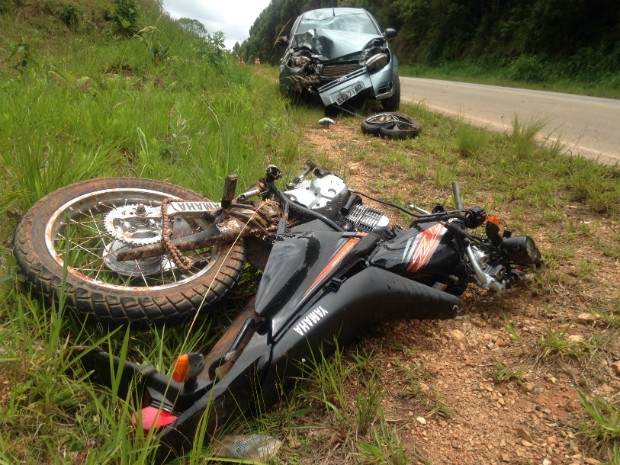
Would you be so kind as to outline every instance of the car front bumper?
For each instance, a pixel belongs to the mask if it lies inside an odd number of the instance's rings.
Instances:
[[[392,66],[387,66],[371,74],[365,67],[352,72],[318,88],[318,92],[322,101],[325,106],[335,105],[339,106],[345,102],[358,94],[365,93],[377,99],[382,99],[391,97],[394,92],[394,74],[392,70]]]

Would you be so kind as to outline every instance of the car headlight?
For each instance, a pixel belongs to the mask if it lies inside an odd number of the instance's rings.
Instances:
[[[372,56],[366,60],[366,66],[369,71],[375,71],[380,69],[386,66],[389,62],[389,57],[387,53],[379,53]]]
[[[300,67],[309,63],[312,60],[308,57],[303,55],[294,55],[292,58],[295,67]]]

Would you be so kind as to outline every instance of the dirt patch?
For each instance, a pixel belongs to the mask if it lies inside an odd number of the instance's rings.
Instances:
[[[620,388],[620,377],[612,370],[612,363],[620,357],[620,347],[599,317],[588,317],[597,298],[617,295],[619,268],[615,259],[584,243],[576,253],[589,259],[598,272],[590,279],[584,279],[570,259],[550,271],[561,276],[552,290],[521,288],[493,297],[471,288],[464,295],[462,313],[452,321],[402,321],[383,326],[365,340],[365,346],[380,354],[382,384],[385,388],[382,404],[386,420],[397,426],[407,449],[435,465],[524,464],[596,464],[608,459],[580,436],[581,408],[576,389],[610,399],[617,398]],[[389,158],[394,142],[364,137],[353,119],[327,128],[306,128],[304,141],[310,151],[327,160],[330,167],[345,177],[352,188],[382,197],[398,196],[411,183],[410,174],[390,165]],[[545,340],[558,334],[588,353],[575,356],[553,352],[554,347],[545,347]],[[616,226],[576,207],[567,207],[575,221],[595,221],[600,223],[600,231],[612,231]],[[416,201],[432,201],[442,195],[431,185],[425,186],[419,181],[416,187]],[[371,157],[385,157],[379,171],[376,163],[367,164],[357,156],[370,144],[375,144]],[[412,159],[421,156],[416,150],[400,145],[399,150]],[[554,231],[548,230],[535,239],[543,248],[548,247],[545,234],[552,235]],[[391,217],[398,222],[398,214]]]

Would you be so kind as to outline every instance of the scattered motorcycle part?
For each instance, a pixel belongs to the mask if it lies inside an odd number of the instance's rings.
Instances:
[[[335,122],[333,119],[326,117],[319,119],[319,123],[321,126],[328,127],[335,124]]]
[[[420,134],[421,130],[421,125],[408,115],[398,112],[384,112],[373,115],[362,120],[361,127],[363,134],[378,135],[382,137],[393,139],[402,139],[413,138]]]
[[[270,436],[262,435],[233,435],[222,437],[219,441],[213,455],[228,458],[266,462],[275,456],[282,445],[282,442]]]
[[[128,261],[117,260],[119,251],[160,241],[162,236],[161,204],[167,198],[205,201],[204,197],[190,190],[161,181],[127,178],[89,180],[62,188],[41,199],[25,214],[16,230],[14,240],[14,254],[23,272],[32,284],[32,289],[48,300],[65,301],[79,316],[94,322],[110,325],[130,323],[135,327],[172,323],[195,313],[199,308],[213,304],[230,291],[241,274],[245,261],[245,250],[242,242],[192,251],[191,260],[194,267],[183,273],[167,255]],[[176,218],[170,224],[173,238],[192,234],[211,224],[205,219],[188,220]]]

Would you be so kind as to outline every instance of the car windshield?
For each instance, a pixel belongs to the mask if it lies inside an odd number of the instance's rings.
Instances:
[[[356,13],[352,14],[345,14],[336,16],[310,17],[306,17],[302,18],[297,29],[296,34],[301,34],[314,29],[324,29],[353,32],[375,35],[380,33],[375,25],[365,13]]]

